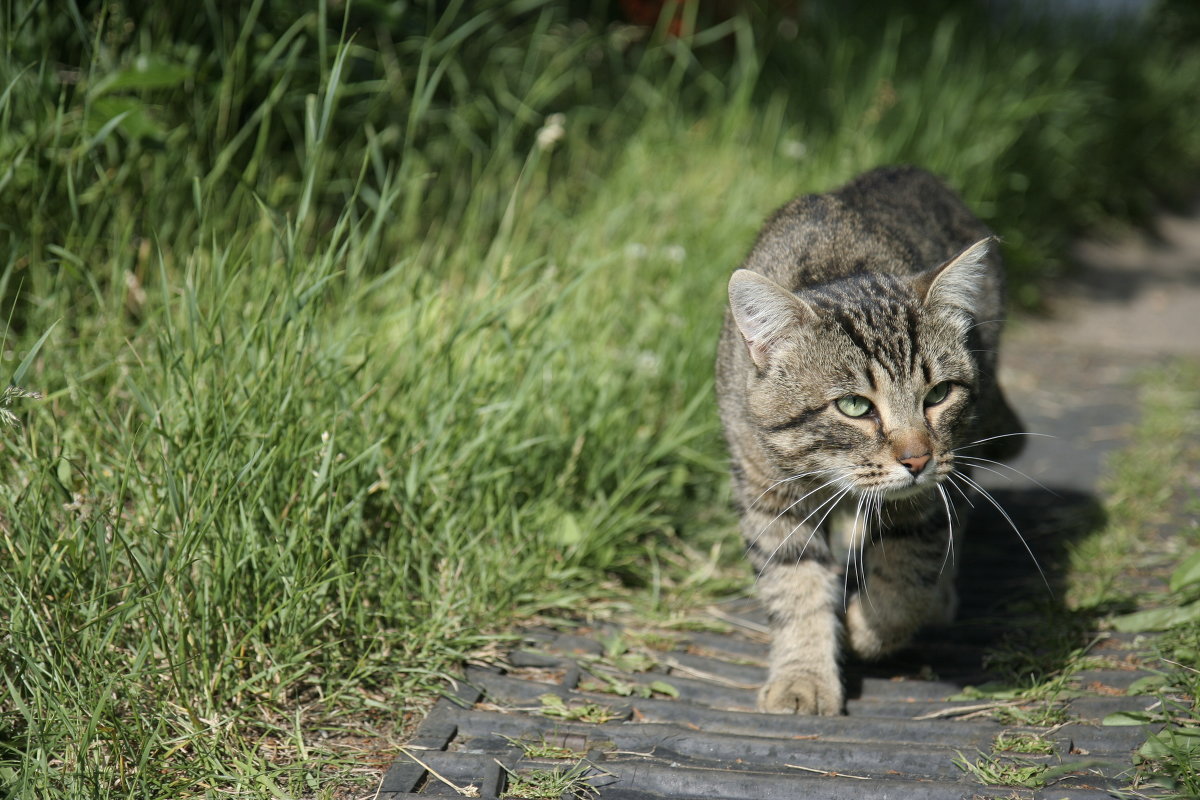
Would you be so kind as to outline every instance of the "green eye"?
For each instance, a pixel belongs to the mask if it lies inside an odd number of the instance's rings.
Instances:
[[[863,397],[858,395],[847,395],[836,400],[836,404],[839,410],[848,416],[857,418],[867,414],[872,408],[870,401]]]
[[[949,381],[943,381],[930,389],[926,395],[924,400],[925,406],[931,406],[942,402],[947,397],[951,385]]]

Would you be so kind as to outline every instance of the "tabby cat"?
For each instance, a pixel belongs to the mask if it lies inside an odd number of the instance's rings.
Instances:
[[[717,397],[731,457],[732,485],[749,556],[757,572],[757,589],[769,615],[772,639],[767,680],[757,696],[760,711],[838,715],[845,705],[839,663],[843,642],[859,657],[873,658],[902,647],[922,624],[949,622],[955,611],[954,564],[967,496],[974,487],[968,464],[1016,455],[1018,423],[996,382],[996,354],[1003,318],[1004,277],[991,233],[942,182],[917,168],[883,168],[868,173],[832,193],[799,197],[770,217],[748,256],[729,281],[729,305],[716,363]]]

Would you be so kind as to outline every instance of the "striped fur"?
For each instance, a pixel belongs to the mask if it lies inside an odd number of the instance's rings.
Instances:
[[[762,711],[839,714],[845,702],[838,664],[844,647],[868,659],[901,647],[922,623],[951,619],[954,610],[953,561],[968,484],[954,450],[978,440],[1015,431],[1018,424],[995,382],[996,353],[1003,316],[1003,272],[991,233],[940,180],[912,167],[873,170],[833,193],[800,197],[771,216],[741,268],[730,279],[730,305],[719,347],[716,372],[719,407],[732,461],[732,483],[749,557],[757,573],[757,588],[771,618],[773,638],[768,678],[758,697]],[[977,453],[992,459],[1014,455],[1016,436],[991,441]]]

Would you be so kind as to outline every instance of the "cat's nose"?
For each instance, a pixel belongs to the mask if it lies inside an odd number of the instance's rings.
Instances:
[[[900,463],[905,466],[914,477],[919,475],[928,463],[930,459],[930,453],[926,453],[919,455],[903,457],[899,459]]]

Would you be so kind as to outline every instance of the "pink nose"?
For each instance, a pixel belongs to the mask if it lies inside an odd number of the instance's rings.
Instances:
[[[921,455],[908,457],[899,459],[900,463],[904,465],[914,477],[920,474],[930,460],[930,454],[926,453]]]

